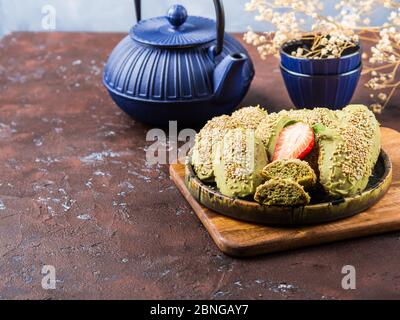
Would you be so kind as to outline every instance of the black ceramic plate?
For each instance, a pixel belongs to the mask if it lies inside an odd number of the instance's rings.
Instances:
[[[229,197],[221,194],[215,186],[211,184],[205,184],[197,178],[189,161],[185,164],[185,182],[188,189],[194,198],[206,207],[224,215],[241,220],[272,225],[291,226],[323,223],[352,216],[369,208],[379,201],[389,189],[392,178],[392,165],[388,156],[382,149],[380,156],[371,176],[367,187],[363,192],[351,197],[341,198],[333,198],[328,196],[321,190],[317,190],[310,194],[312,199],[312,203],[305,206],[268,206],[262,205],[250,199],[242,199]]]

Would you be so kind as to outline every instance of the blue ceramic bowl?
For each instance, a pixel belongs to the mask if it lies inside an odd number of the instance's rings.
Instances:
[[[333,75],[346,73],[355,69],[361,64],[362,56],[362,50],[361,46],[347,49],[348,50],[341,58],[319,59],[312,59],[300,58],[292,56],[291,52],[296,50],[299,46],[300,41],[293,41],[285,44],[281,47],[280,51],[281,63],[284,68],[294,72],[309,75]]]
[[[292,72],[281,65],[281,70],[284,81],[290,97],[294,105],[298,108],[306,108],[325,107],[336,110],[344,107],[349,104],[356,88],[359,80],[362,68],[361,63],[357,68],[349,72],[336,75],[308,75]]]

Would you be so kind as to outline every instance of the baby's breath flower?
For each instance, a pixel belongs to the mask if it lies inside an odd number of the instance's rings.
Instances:
[[[370,108],[373,112],[377,114],[381,114],[382,112],[382,105],[378,103],[375,103],[371,105]]]
[[[383,93],[379,93],[378,96],[378,97],[381,101],[385,101],[387,98],[387,94]]]

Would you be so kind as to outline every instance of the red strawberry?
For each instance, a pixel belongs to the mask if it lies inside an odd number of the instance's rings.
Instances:
[[[313,129],[306,124],[299,122],[284,128],[281,132],[277,140],[272,161],[284,159],[302,159],[312,150],[315,141]]]

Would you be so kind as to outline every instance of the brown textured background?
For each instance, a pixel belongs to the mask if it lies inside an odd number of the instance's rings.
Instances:
[[[107,56],[123,35],[119,34],[63,33],[15,33],[2,38],[0,46],[0,299],[39,299],[174,298],[233,299],[242,298],[307,299],[400,298],[400,232],[243,260],[234,259],[220,253],[197,218],[169,178],[167,165],[148,165],[145,161],[145,150],[151,143],[144,140],[149,127],[132,120],[114,105],[101,83],[102,70]],[[262,62],[251,48],[257,75],[243,105],[261,104],[271,111],[291,106],[278,70],[278,61],[274,58]],[[400,130],[400,97],[396,96],[380,120],[383,125]],[[341,269],[346,264],[355,265],[357,272],[357,290],[344,291],[341,287]],[[44,264],[55,265],[57,273],[57,289],[48,291],[41,289],[41,269]],[[369,103],[368,93],[360,85],[353,102]]]

